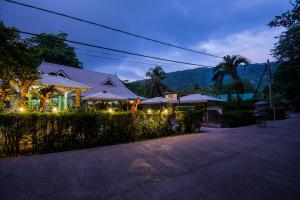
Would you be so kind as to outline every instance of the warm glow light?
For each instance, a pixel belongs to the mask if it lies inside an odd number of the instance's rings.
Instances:
[[[128,101],[131,103],[129,104],[133,104],[134,101],[132,100]]]
[[[52,110],[52,112],[56,112],[55,113],[59,110],[55,107],[53,107]]]
[[[168,112],[168,110],[166,109],[163,111],[166,115]]]
[[[24,112],[24,108],[22,107],[20,107],[19,110],[20,112]]]
[[[152,112],[151,108],[150,110],[149,108],[147,111],[148,114],[151,114]]]
[[[112,113],[114,111],[112,110],[114,109],[110,108],[109,107],[108,112]]]

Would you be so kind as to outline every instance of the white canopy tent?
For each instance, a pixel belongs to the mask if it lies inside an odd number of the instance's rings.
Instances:
[[[155,98],[148,99],[141,102],[140,104],[149,104],[147,105],[152,104],[167,104],[178,103],[178,101],[174,101],[174,100],[171,101],[163,97],[153,97]]]
[[[189,94],[191,95],[184,96],[180,98],[180,103],[200,103],[217,102],[224,102],[224,100],[217,98],[205,95],[199,94]]]
[[[191,94],[183,97],[181,97],[180,102],[184,104],[194,104],[199,103],[204,104],[204,113],[203,120],[206,126],[210,126],[219,127],[221,124],[221,113],[223,113],[222,109],[221,108],[217,106],[211,107],[206,107],[211,103],[217,103],[225,102],[224,100],[206,95],[198,94]]]
[[[128,99],[125,97],[124,97],[110,93],[106,92],[100,92],[98,93],[92,94],[84,97],[81,99],[85,100],[89,100],[96,101],[94,100],[98,101],[96,100],[102,101],[100,100],[105,101],[124,101]]]
[[[155,98],[148,99],[141,102],[140,104],[163,104],[167,103],[167,99],[162,97],[153,97]]]

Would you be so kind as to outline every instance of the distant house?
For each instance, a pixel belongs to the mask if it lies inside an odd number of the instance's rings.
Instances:
[[[54,74],[76,82],[81,83],[91,88],[91,90],[82,93],[81,95],[84,96],[90,95],[101,92],[110,93],[123,97],[127,99],[137,99],[139,96],[130,91],[116,75],[82,69],[51,63],[43,62],[37,69],[43,74]]]

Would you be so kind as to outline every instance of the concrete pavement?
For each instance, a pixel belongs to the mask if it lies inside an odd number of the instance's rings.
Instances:
[[[42,199],[65,200],[70,199],[74,200],[81,199],[91,200],[96,199],[165,199],[252,199],[300,199],[300,114],[293,114],[290,119],[269,123],[267,129],[258,129],[252,126],[227,130],[220,132],[213,132],[172,137],[140,142],[88,149],[26,157],[20,157],[9,159],[0,159],[0,193],[3,200],[23,199],[38,200]]]

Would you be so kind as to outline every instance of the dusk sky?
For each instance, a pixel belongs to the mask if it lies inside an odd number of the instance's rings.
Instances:
[[[272,60],[270,50],[277,41],[274,37],[278,36],[284,29],[276,28],[270,29],[267,25],[270,20],[291,8],[288,0],[211,0],[207,1],[193,0],[113,0],[91,0],[87,1],[77,0],[18,0],[18,1],[85,19],[121,29],[127,31],[177,45],[221,56],[229,54],[240,54],[249,58],[253,63],[264,62],[268,59]],[[69,34],[69,39],[87,43],[96,44],[107,47],[175,60],[179,60],[212,66],[216,66],[220,59],[189,52],[157,44],[80,22],[9,3],[1,0],[0,5],[0,18],[8,26],[14,26],[20,30],[37,33],[50,33],[57,34],[60,30]],[[143,79],[147,70],[156,65],[161,65],[167,72],[195,68],[195,66],[182,65],[147,59],[77,45],[73,45],[76,49],[77,54],[85,69],[116,74],[122,79],[134,80]]]

